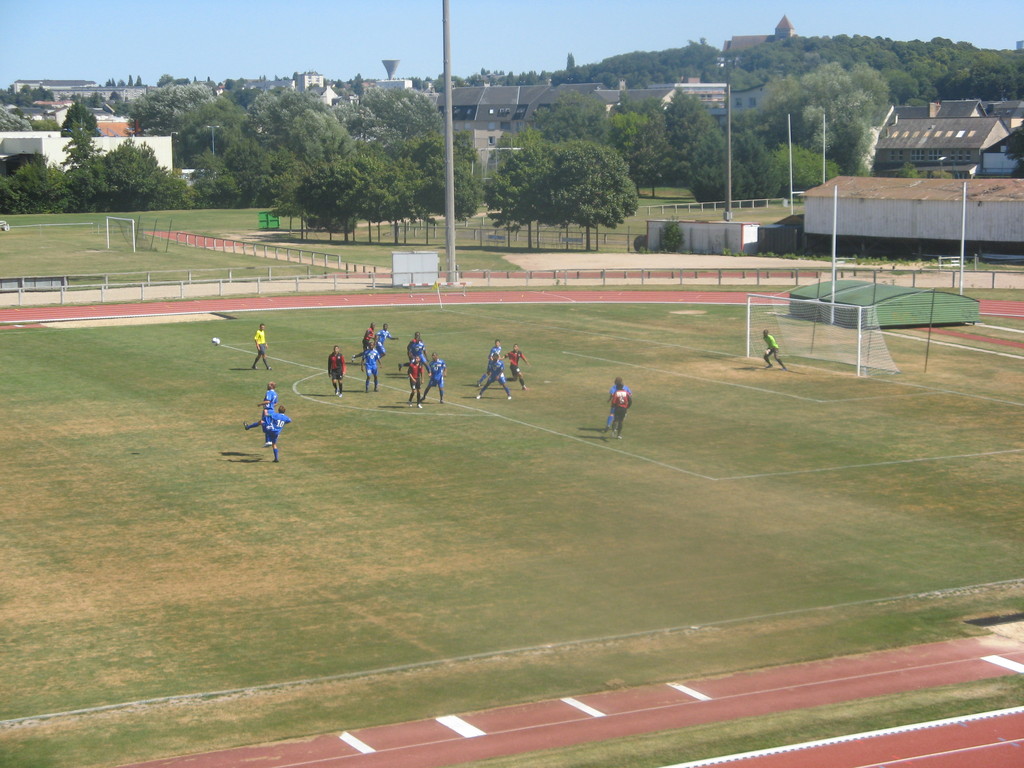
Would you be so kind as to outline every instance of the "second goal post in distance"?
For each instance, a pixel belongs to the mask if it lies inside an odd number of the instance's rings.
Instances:
[[[762,334],[765,329],[779,341],[782,357],[801,357],[853,365],[858,375],[897,374],[899,370],[893,362],[877,319],[877,310],[872,306],[862,306],[776,296],[749,294],[747,300],[747,357],[761,357],[764,345]]]
[[[116,237],[121,237],[131,246],[132,252],[136,252],[137,235],[136,230],[136,223],[134,219],[122,217],[106,216],[106,244],[108,251],[111,247],[111,234],[112,228]]]

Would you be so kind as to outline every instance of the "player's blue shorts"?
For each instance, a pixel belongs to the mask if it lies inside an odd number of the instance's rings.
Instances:
[[[369,375],[378,374],[378,367],[376,363],[371,364],[367,363],[365,366],[366,373]]]
[[[488,385],[491,383],[498,382],[502,384],[506,384],[506,378],[504,372],[495,376],[491,376],[488,381]]]
[[[431,376],[428,383],[429,385],[441,388],[445,387],[444,386],[444,377],[437,377]]]

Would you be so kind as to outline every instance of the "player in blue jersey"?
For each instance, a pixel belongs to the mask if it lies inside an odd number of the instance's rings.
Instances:
[[[429,370],[429,362],[427,359],[425,351],[425,344],[421,338],[420,332],[415,332],[413,337],[407,345],[407,354],[409,362],[418,359],[425,368]],[[408,366],[408,362],[398,364],[398,369],[400,373],[403,367]]]
[[[495,339],[494,345],[488,353],[488,360],[487,367],[484,374],[480,378],[477,384],[478,388],[491,375],[491,361],[496,354],[500,360],[502,356],[502,349],[500,339]]]
[[[500,358],[498,354],[492,354],[488,367],[487,380],[475,399],[481,399],[481,396],[492,383],[497,382],[501,384],[509,400],[512,399],[511,393],[507,385],[504,370],[504,363]]]
[[[632,393],[629,387],[624,384],[622,378],[618,376],[609,391],[609,401],[611,405],[610,411],[607,419],[606,426],[603,431],[606,432],[612,427],[616,415],[614,399],[617,392],[623,391],[631,397]]]
[[[385,342],[389,340],[398,340],[388,331],[388,324],[384,323],[381,329],[376,334],[375,347],[381,359],[386,355]]]
[[[360,366],[366,374],[365,392],[369,392],[369,387],[371,376],[373,380],[375,392],[379,391],[378,376],[378,362],[381,355],[375,347],[371,347],[358,354],[354,355],[353,359],[358,358],[362,358]]]
[[[285,425],[292,422],[292,419],[286,415],[284,406],[280,406],[276,412],[272,411],[268,411],[268,415],[270,420],[270,428],[267,434],[269,443],[272,446],[274,455],[274,462],[279,462],[279,450],[277,445],[278,439]]]
[[[437,387],[440,395],[440,403],[444,404],[444,377],[446,370],[446,361],[438,357],[436,352],[431,354],[431,360],[428,365],[429,379],[427,386],[423,392],[421,403],[425,400],[427,395],[432,388]]]
[[[246,431],[257,427],[261,427],[264,435],[265,442],[264,447],[270,447],[273,443],[271,439],[272,419],[273,409],[264,406],[262,410],[262,415],[259,421],[248,424],[243,421],[243,426]]]
[[[269,382],[267,385],[267,389],[263,400],[259,404],[260,406],[269,408],[272,410],[276,410],[276,405],[278,401],[278,395],[276,391],[276,386],[275,382]]]

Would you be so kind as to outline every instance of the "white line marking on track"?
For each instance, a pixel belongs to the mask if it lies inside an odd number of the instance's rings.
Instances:
[[[845,743],[950,725],[960,725],[978,720],[1018,714],[1024,711],[1024,707],[1013,708],[896,727],[832,738],[712,758],[665,766],[665,768],[703,768],[707,766],[715,766],[752,758],[782,754],[796,751]],[[895,765],[896,761],[886,761],[875,765]],[[1001,740],[998,744],[1006,744]],[[937,754],[951,754],[947,752]]]
[[[711,697],[684,685],[675,683],[668,683],[669,687],[673,688],[691,697],[700,701],[710,701]]]
[[[590,706],[571,697],[561,699],[563,702],[579,710],[584,713],[596,718],[606,716],[606,714]]]
[[[1020,674],[1024,674],[1024,664],[996,655],[989,655],[991,656],[982,657],[982,660],[1007,669]]]
[[[451,715],[436,718],[436,721],[442,725],[452,730],[465,738],[473,738],[487,735],[485,732],[469,723],[457,716]]]
[[[344,742],[362,754],[369,754],[377,751],[347,731],[340,734],[339,738]]]

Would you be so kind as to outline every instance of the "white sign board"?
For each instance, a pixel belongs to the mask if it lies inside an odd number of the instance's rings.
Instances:
[[[438,281],[439,274],[438,267],[439,262],[438,253],[434,251],[399,252],[392,252],[392,287],[398,287],[416,285],[432,285]]]

